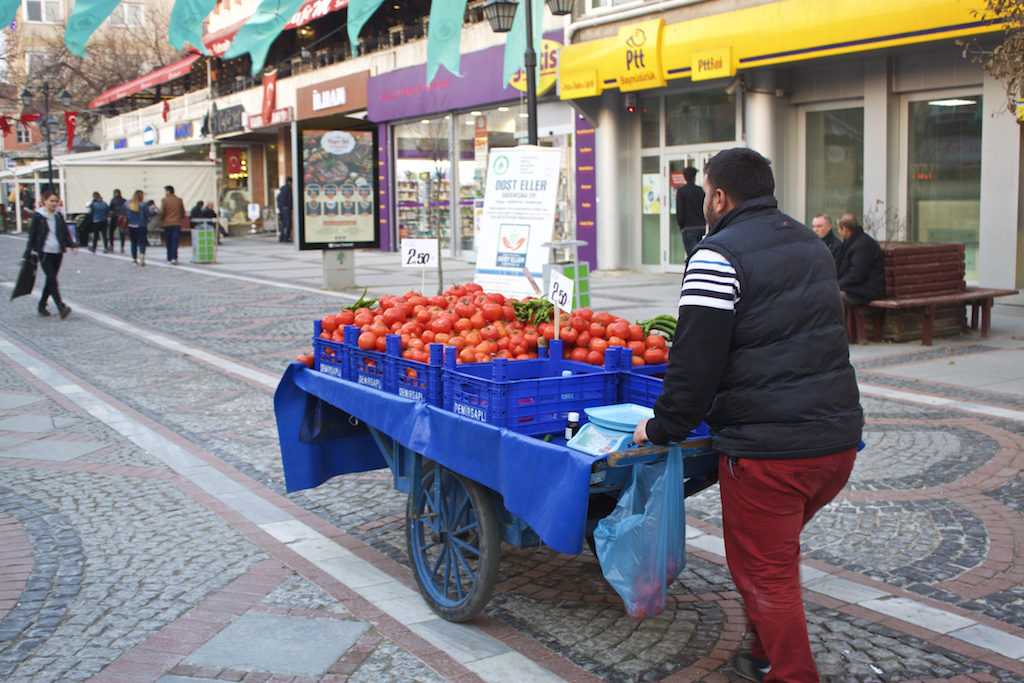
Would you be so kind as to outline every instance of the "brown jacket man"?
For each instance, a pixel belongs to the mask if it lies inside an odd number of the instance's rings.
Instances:
[[[187,227],[187,216],[184,205],[183,200],[175,194],[171,186],[167,186],[165,196],[161,201],[159,213],[163,226]]]

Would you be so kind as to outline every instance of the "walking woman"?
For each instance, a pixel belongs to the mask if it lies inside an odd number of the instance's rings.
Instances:
[[[109,223],[111,250],[113,250],[115,229],[120,239],[120,251],[123,255],[125,251],[125,245],[127,228],[125,227],[126,223],[120,220],[121,216],[125,216],[125,206],[127,202],[119,189],[114,189],[112,198],[109,203],[110,214]]]
[[[70,314],[71,308],[64,304],[59,291],[57,278],[64,252],[67,248],[71,248],[73,253],[77,254],[78,249],[71,236],[62,214],[57,211],[60,201],[55,192],[46,190],[41,193],[42,204],[32,216],[24,258],[30,258],[33,252],[39,254],[41,268],[46,279],[38,309],[39,316],[47,317],[51,315],[47,308],[47,301],[51,296],[57,305],[60,317],[64,319]]]
[[[145,256],[148,234],[147,226],[148,222],[155,214],[150,203],[144,202],[144,193],[140,190],[136,190],[128,204],[126,213],[129,232],[131,255],[135,264],[145,267]]]

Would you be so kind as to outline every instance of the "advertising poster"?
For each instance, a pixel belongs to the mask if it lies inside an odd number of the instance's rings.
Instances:
[[[475,281],[486,289],[516,296],[534,295],[533,290],[524,272],[524,267],[538,281],[543,280],[543,265],[549,261],[549,247],[541,246],[551,241],[554,225],[561,153],[558,149],[521,146],[513,148],[497,148],[490,152],[483,208],[477,244],[477,261]]]
[[[376,214],[374,184],[373,134],[369,131],[345,131],[303,130],[301,134],[302,144],[302,173],[301,200],[303,224],[302,247],[319,248],[355,244],[370,244],[376,242]]]

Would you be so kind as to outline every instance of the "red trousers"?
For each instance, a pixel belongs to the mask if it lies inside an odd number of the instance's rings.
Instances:
[[[836,496],[848,480],[856,455],[856,448],[817,458],[767,460],[719,458],[719,480],[727,563],[738,591],[742,595],[753,638],[750,654],[771,663],[765,682],[818,683],[819,678],[810,649],[799,577],[801,531],[814,514]]]

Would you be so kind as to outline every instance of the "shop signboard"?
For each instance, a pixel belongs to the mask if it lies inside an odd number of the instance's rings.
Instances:
[[[368,120],[379,122],[389,121],[521,98],[523,77],[518,74],[513,76],[510,82],[502,82],[503,76],[504,44],[465,55],[462,61],[463,76],[439,75],[431,84],[426,82],[426,64],[394,70],[369,78],[366,83],[366,107]],[[542,48],[541,76],[547,89],[553,85],[562,38],[562,31],[545,33]]]
[[[252,130],[263,128],[269,126],[289,123],[293,119],[292,111],[292,107],[289,106],[273,110],[268,120],[264,117],[263,112],[247,116],[247,127]]]
[[[373,130],[343,130],[301,129],[300,133],[301,151],[299,228],[299,248],[304,250],[379,246],[375,179],[376,173],[375,144]]]
[[[332,79],[310,86],[299,88],[296,93],[296,119],[301,120],[362,110],[366,108],[366,86],[370,71],[363,71],[354,74]]]
[[[520,146],[513,148],[496,148],[490,153],[481,227],[478,237],[475,281],[486,289],[514,296],[532,295],[534,291],[528,279],[543,280],[543,267],[549,256],[549,248],[542,245],[551,242],[555,217],[557,194],[562,150],[530,146]]]
[[[237,105],[213,111],[212,114],[210,124],[212,134],[216,136],[244,130],[243,120],[245,111],[243,105]]]

